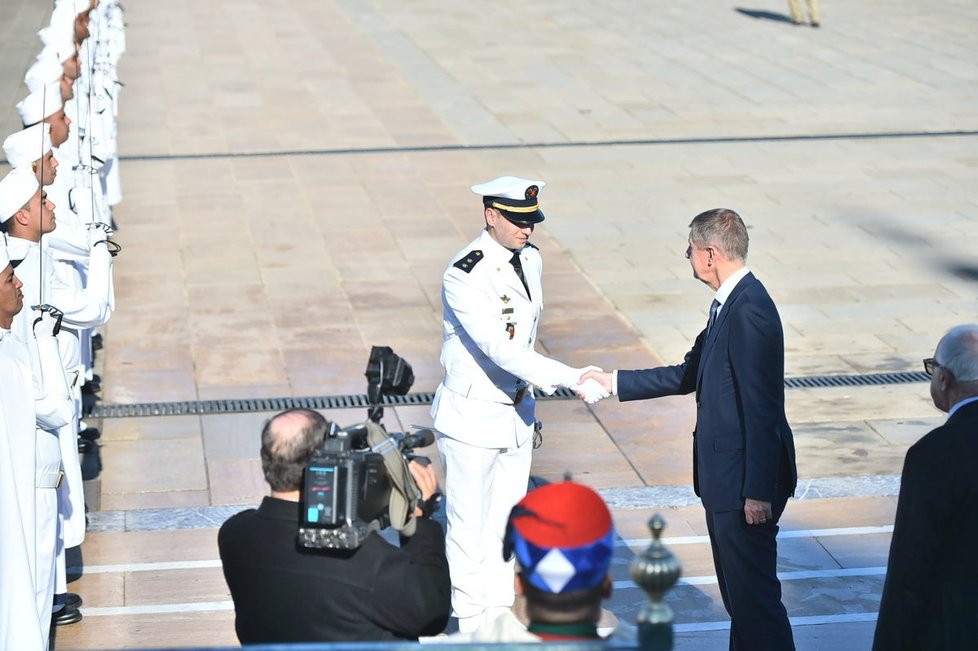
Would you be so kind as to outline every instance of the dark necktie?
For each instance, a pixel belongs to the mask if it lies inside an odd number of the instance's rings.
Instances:
[[[519,251],[514,251],[512,257],[509,262],[513,267],[517,275],[521,281],[526,291],[527,297],[530,298],[530,293],[527,282],[525,278],[521,262]]]
[[[710,307],[709,313],[709,317],[707,331],[708,336],[710,332],[715,323],[718,310],[721,304],[718,300],[714,299]]]

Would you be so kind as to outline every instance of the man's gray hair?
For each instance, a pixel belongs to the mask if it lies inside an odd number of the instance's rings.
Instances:
[[[968,382],[978,380],[978,324],[963,324],[951,328],[944,336],[939,343],[935,355],[937,362],[953,375],[957,382]]]
[[[707,211],[695,216],[690,225],[690,242],[700,249],[712,246],[719,250],[727,259],[745,262],[747,257],[749,239],[746,226],[741,218],[735,211],[721,208]]]

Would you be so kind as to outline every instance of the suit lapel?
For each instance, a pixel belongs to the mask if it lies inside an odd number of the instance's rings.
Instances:
[[[724,328],[728,317],[736,307],[737,303],[744,293],[748,286],[757,281],[752,273],[748,273],[734,288],[721,308],[714,324],[709,333],[704,339],[703,349],[697,371],[697,395],[702,383],[703,371],[713,350],[715,342]]]

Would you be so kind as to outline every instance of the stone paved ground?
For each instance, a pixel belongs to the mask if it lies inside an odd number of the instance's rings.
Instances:
[[[977,319],[978,247],[975,243],[978,112],[978,7],[968,0],[926,4],[908,0],[825,2],[822,29],[791,26],[781,1],[690,3],[562,0],[459,2],[368,0],[177,1],[126,4],[130,46],[121,68],[124,203],[115,212],[125,250],[116,263],[117,304],[101,360],[105,403],[361,393],[368,347],[388,344],[414,365],[417,391],[433,391],[439,379],[439,278],[447,259],[477,233],[481,215],[468,185],[506,172],[545,179],[546,222],[533,237],[545,254],[546,307],[540,349],[570,363],[631,367],[678,360],[705,321],[710,291],[692,279],[684,254],[686,226],[694,214],[719,205],[739,209],[752,230],[750,264],[782,309],[789,376],[915,371],[948,326]],[[216,555],[215,528],[230,511],[257,502],[264,490],[257,464],[257,433],[265,414],[105,419],[91,531],[81,551],[86,574],[71,586],[86,597],[85,621],[57,632],[58,649],[234,644],[233,619]],[[883,578],[901,462],[907,446],[940,420],[922,383],[788,390],[803,486],[782,521],[781,561],[785,598],[800,649],[868,649]],[[655,510],[666,515],[671,547],[684,564],[684,582],[669,597],[677,616],[677,650],[721,649],[726,635],[700,509],[689,498],[691,408],[687,397],[638,404],[551,402],[540,405],[548,437],[533,466],[539,479],[557,479],[566,471],[606,492],[622,534],[612,611],[632,622],[643,597],[627,584],[627,563],[648,541],[645,523]],[[43,25],[43,2],[14,0],[14,11],[0,20],[0,97],[12,108],[31,50],[25,25]],[[395,410],[404,423],[428,422],[424,406]],[[345,425],[363,417],[351,409],[327,414]],[[17,119],[9,112],[0,119],[9,133]]]

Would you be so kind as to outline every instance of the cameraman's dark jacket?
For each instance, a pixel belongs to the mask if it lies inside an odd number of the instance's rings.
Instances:
[[[425,518],[419,518],[415,536],[402,540],[400,550],[374,533],[355,551],[325,551],[301,549],[296,543],[300,504],[266,496],[259,508],[238,513],[222,525],[218,539],[224,574],[235,604],[237,636],[242,644],[253,643],[414,639],[443,631],[450,613],[450,583],[442,526]]]

